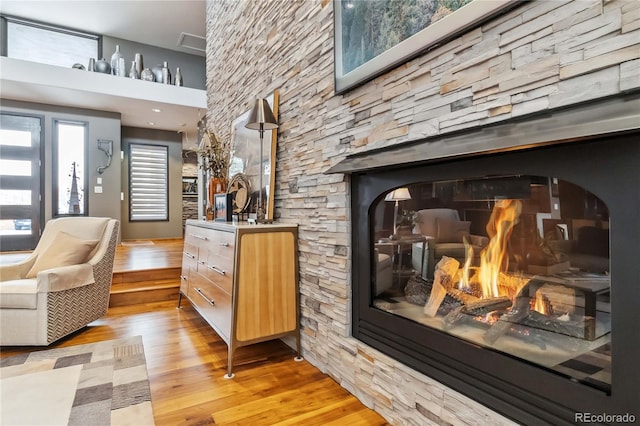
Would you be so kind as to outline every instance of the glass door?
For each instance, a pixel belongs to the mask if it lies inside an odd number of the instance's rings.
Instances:
[[[41,222],[42,202],[40,194],[41,178],[41,117],[25,116],[2,113],[0,117],[0,251],[30,250],[35,248],[41,232]]]

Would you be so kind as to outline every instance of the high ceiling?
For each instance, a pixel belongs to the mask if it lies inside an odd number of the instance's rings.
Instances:
[[[67,27],[74,29],[128,40],[197,55],[204,56],[204,52],[179,46],[178,42],[182,33],[205,38],[206,0],[131,0],[127,1],[115,0],[1,0],[0,5],[0,13]]]
[[[206,0],[163,0],[159,1],[145,0],[122,1],[118,0],[0,0],[0,12],[7,15],[66,27],[71,29],[123,39],[204,57],[205,52],[187,48],[178,45],[184,34],[196,37],[186,37],[192,42],[205,37],[206,17]],[[116,112],[121,113],[121,123],[126,126],[162,129],[195,134],[197,121],[206,109],[206,97],[200,92],[194,95],[186,90],[174,96],[170,90],[168,96],[159,96],[158,92],[164,92],[170,89],[156,87],[145,100],[145,95],[149,88],[145,83],[136,86],[138,90],[134,92],[125,90],[123,94],[109,93],[108,89],[95,91],[83,91],[73,87],[64,87],[60,78],[57,83],[40,79],[30,79],[18,68],[11,71],[6,68],[2,74],[2,98]],[[42,72],[47,77],[57,70],[46,71],[46,66],[33,67],[27,71]],[[78,80],[98,79],[103,76],[84,75]],[[129,84],[129,82],[109,80],[117,86]],[[173,101],[187,96],[188,102]]]

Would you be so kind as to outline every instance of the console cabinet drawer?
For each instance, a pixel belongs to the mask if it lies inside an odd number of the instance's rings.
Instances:
[[[188,297],[197,308],[199,312],[203,317],[208,322],[220,333],[225,341],[230,335],[232,314],[231,307],[231,297],[220,288],[198,273],[194,273],[190,278],[189,292]]]
[[[234,273],[233,263],[233,259],[228,259],[216,254],[215,252],[209,251],[205,260],[198,264],[198,271],[200,272],[210,280],[214,282],[225,291],[229,294],[232,294],[233,277]]]

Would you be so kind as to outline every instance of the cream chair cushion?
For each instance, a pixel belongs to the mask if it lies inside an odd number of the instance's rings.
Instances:
[[[27,279],[6,281],[2,282],[2,290],[0,293],[0,308],[36,309],[37,305],[37,280],[35,279]]]

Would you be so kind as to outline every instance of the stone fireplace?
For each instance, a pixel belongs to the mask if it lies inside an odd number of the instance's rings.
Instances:
[[[353,336],[394,358],[523,424],[574,424],[576,413],[592,412],[640,416],[637,410],[638,395],[632,371],[640,354],[640,341],[634,335],[638,299],[638,220],[634,212],[640,211],[640,144],[640,97],[626,96],[576,106],[497,125],[348,157],[331,171],[351,174],[353,229]],[[396,208],[389,195],[399,187],[408,190]]]
[[[640,62],[638,32],[640,2],[624,0],[571,0],[519,2],[517,7],[432,49],[342,95],[334,94],[333,1],[327,0],[241,2],[222,0],[208,3],[207,28],[208,121],[221,139],[230,138],[232,121],[249,109],[254,98],[279,89],[280,99],[275,189],[275,220],[299,225],[301,327],[303,352],[306,359],[393,424],[470,424],[513,425],[513,403],[517,398],[545,407],[534,393],[511,393],[512,387],[492,382],[473,388],[465,376],[444,381],[444,375],[456,370],[425,350],[433,363],[427,375],[415,368],[412,355],[399,362],[400,346],[391,339],[385,352],[362,340],[368,322],[352,319],[361,297],[366,315],[394,319],[393,315],[380,308],[371,308],[373,295],[361,296],[371,283],[371,248],[380,239],[389,238],[395,203],[382,201],[388,192],[408,181],[388,180],[381,172],[422,160],[422,165],[505,156],[518,149],[535,152],[558,140],[579,146],[590,141],[590,135],[603,135],[598,127],[578,136],[569,133],[575,123],[563,119],[559,125],[542,127],[537,120],[589,101],[597,108],[584,120],[596,122],[603,132],[618,133],[619,128],[605,126],[597,107],[601,101],[640,90]],[[619,345],[634,339],[617,322],[633,323],[636,317],[616,306],[615,264],[638,250],[616,256],[611,245],[613,367],[611,385],[612,397],[618,398],[621,370],[614,365],[621,360],[630,365],[639,355]],[[385,185],[366,195],[366,208],[382,204],[385,208],[379,236],[353,198],[352,179],[370,178]],[[352,175],[325,173],[351,154],[360,155],[361,165],[351,163]],[[527,186],[540,195],[546,178],[559,177],[536,170]],[[499,139],[501,127],[491,127],[506,122],[526,126],[508,139]],[[399,202],[399,213],[417,208],[413,204],[421,193],[410,188],[412,200]],[[513,358],[514,371],[537,371],[542,368]],[[449,179],[421,173],[413,182],[438,182]],[[368,228],[362,238],[354,238],[352,230],[364,222]],[[601,396],[602,391],[576,382],[575,387]],[[431,333],[443,342],[454,338],[436,329]],[[526,388],[539,379],[522,376],[518,380]],[[461,221],[477,222],[467,207]],[[596,189],[585,184],[582,188],[608,202]],[[480,233],[487,226],[479,221],[470,234]],[[611,218],[611,238],[616,238],[617,221]],[[623,118],[630,109],[620,103],[618,114]],[[638,235],[622,232],[627,241],[638,241]],[[637,368],[625,372],[639,381]],[[485,351],[501,360],[512,356]],[[540,214],[544,227],[554,221]],[[624,181],[626,192],[634,189],[632,182]],[[404,317],[408,329],[418,324]],[[514,185],[509,178],[494,184]],[[410,266],[409,250],[402,260]],[[361,279],[367,283],[363,291],[357,284]],[[454,188],[448,184],[437,184],[438,188]],[[476,367],[477,375],[489,375]],[[416,153],[410,147],[425,147]],[[374,155],[381,148],[386,154]],[[610,203],[606,209],[614,216]]]

